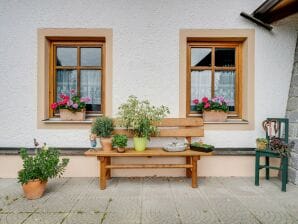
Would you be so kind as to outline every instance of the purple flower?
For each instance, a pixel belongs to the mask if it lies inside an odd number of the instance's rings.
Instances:
[[[73,96],[76,92],[76,90],[75,89],[71,89],[70,92]]]
[[[76,109],[78,108],[78,104],[76,103],[71,105],[73,106],[72,107],[75,109]]]

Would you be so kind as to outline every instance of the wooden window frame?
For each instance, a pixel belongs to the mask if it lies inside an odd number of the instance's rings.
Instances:
[[[57,69],[66,69],[64,70],[72,69],[77,71],[77,91],[80,95],[80,70],[97,70],[101,71],[101,111],[86,111],[87,116],[97,116],[105,114],[105,85],[106,81],[105,72],[105,58],[106,52],[105,54],[106,49],[105,42],[101,39],[97,40],[93,38],[91,39],[85,39],[75,38],[71,39],[68,37],[64,37],[66,38],[62,38],[51,40],[50,45],[50,52],[49,75],[49,117],[58,117],[59,115],[52,110],[50,106],[52,103],[56,101],[56,73]],[[77,48],[77,66],[56,66],[56,51],[57,47],[65,47],[73,47]],[[88,47],[101,47],[101,66],[81,66],[80,63],[81,56],[80,53],[80,49]]]
[[[186,64],[187,62],[186,83],[186,107],[187,117],[196,116],[203,116],[194,111],[191,111],[191,71],[211,70],[211,94],[214,98],[214,81],[215,71],[223,71],[221,70],[235,71],[235,111],[228,112],[228,118],[242,119],[242,90],[241,86],[242,82],[242,42],[238,41],[187,41],[187,57]],[[235,67],[215,67],[215,48],[235,48]],[[191,47],[203,47],[207,48],[207,47],[212,49],[211,56],[211,66],[191,66]]]

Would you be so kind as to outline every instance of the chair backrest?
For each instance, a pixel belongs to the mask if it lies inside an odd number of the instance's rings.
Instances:
[[[289,122],[287,118],[267,118],[263,123],[263,127],[266,132],[266,139],[269,141],[271,137],[277,137],[284,141],[286,143],[288,143],[289,139]]]
[[[159,132],[158,136],[152,136],[155,137],[185,137],[189,142],[191,141],[191,137],[203,137],[204,135],[204,126],[203,119],[201,118],[165,118],[155,125],[159,128]],[[129,137],[133,137],[132,133],[124,129],[122,129],[116,128],[114,132],[116,134],[124,134],[128,136]]]

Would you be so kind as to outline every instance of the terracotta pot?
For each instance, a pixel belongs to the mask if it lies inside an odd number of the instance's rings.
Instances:
[[[104,151],[111,151],[112,149],[112,138],[101,138],[100,141],[102,148]]]
[[[122,148],[118,147],[117,150],[118,153],[124,153],[125,152],[125,148]]]
[[[73,112],[67,109],[60,109],[59,111],[60,115],[60,119],[62,120],[71,121],[80,121],[85,120],[86,115],[86,111],[84,110],[83,110],[79,112]]]
[[[204,111],[203,114],[203,118],[205,122],[225,122],[227,118],[227,113],[223,111],[217,111],[211,110],[213,111]]]
[[[27,183],[22,185],[25,196],[27,199],[32,200],[40,198],[43,194],[45,190],[47,183],[47,181],[45,181],[43,182],[37,179],[36,180],[32,180]]]

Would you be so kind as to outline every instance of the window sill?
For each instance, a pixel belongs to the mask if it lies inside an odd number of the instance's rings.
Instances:
[[[224,122],[204,122],[204,124],[247,124],[250,123],[246,120],[242,119],[228,119]]]
[[[50,118],[48,119],[42,120],[43,123],[48,124],[90,124],[92,123],[94,119],[90,118],[88,118],[82,121],[72,121],[60,120],[60,118]]]

